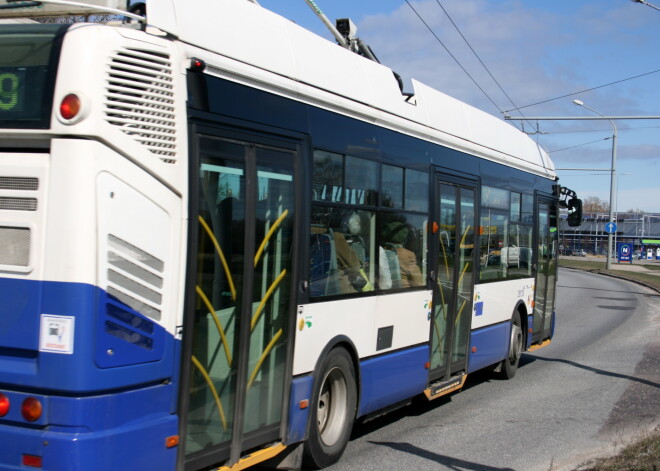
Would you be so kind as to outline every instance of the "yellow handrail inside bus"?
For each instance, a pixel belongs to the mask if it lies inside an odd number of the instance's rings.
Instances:
[[[467,270],[470,264],[470,262],[467,262],[464,267],[459,278],[458,284],[456,288],[457,289],[459,289],[461,285],[463,277]]]
[[[283,333],[283,329],[279,329],[278,331],[269,343],[263,352],[252,373],[250,376],[247,386],[248,390],[252,386],[257,374],[261,367],[265,359],[273,348]]]
[[[460,317],[467,302],[468,301],[464,299],[462,304],[456,317],[456,321],[455,321],[454,325],[457,325]]]
[[[469,230],[471,227],[471,225],[468,225],[465,230],[461,239],[461,241],[459,247],[462,247],[464,244],[465,239]]]
[[[213,319],[221,338],[226,355],[227,359],[228,365],[231,366],[232,360],[231,355],[225,333],[223,328],[212,305],[200,286],[196,286],[196,292],[203,302],[211,315]]]
[[[254,266],[256,267],[261,256],[269,240],[278,227],[288,214],[288,210],[285,210],[273,224],[268,232],[265,237],[255,255]]]
[[[278,285],[287,273],[285,268],[281,273],[273,282],[268,289],[256,310],[252,319],[251,324],[251,331],[255,328],[257,322],[269,298]]]
[[[447,277],[448,279],[449,277],[449,270],[447,257],[446,252],[442,238],[442,236],[440,236],[440,243],[442,250],[445,265],[445,269]]]
[[[208,235],[213,243],[215,247],[219,257],[228,280],[233,302],[236,300],[236,289],[234,285],[230,270],[221,248],[216,238],[211,229],[201,215],[198,218],[200,223],[205,230]]]
[[[221,400],[215,387],[209,375],[204,368],[197,358],[193,355],[191,359],[196,368],[198,369],[204,378],[212,393],[219,411],[219,413],[224,430],[228,429],[227,428],[227,423],[223,407],[222,406]]]
[[[437,320],[434,315],[434,326],[438,340],[437,345],[437,349],[438,353],[441,353],[440,348],[440,341],[441,337],[443,340],[444,338],[445,337],[440,335],[439,327],[437,321]]]

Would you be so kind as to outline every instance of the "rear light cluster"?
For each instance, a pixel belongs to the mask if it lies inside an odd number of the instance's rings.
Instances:
[[[42,416],[43,408],[41,401],[34,397],[26,397],[21,404],[21,413],[24,419],[29,422],[35,422]],[[2,393],[0,393],[0,418],[6,416],[9,412],[11,408],[11,403],[9,397]]]
[[[9,411],[10,407],[10,402],[9,398],[5,395],[1,393],[0,394],[0,417],[4,417]]]

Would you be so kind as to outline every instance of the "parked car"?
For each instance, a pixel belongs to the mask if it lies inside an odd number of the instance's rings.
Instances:
[[[584,249],[580,249],[578,250],[574,250],[571,254],[571,255],[576,256],[583,256],[583,257],[587,255],[586,251]]]

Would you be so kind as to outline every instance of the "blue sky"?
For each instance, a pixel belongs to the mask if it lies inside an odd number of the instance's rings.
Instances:
[[[660,116],[660,10],[625,0],[408,0],[435,33],[490,98],[486,97],[433,36],[405,0],[316,0],[317,5],[332,20],[348,17],[358,26],[358,36],[371,47],[381,62],[395,70],[405,79],[413,78],[499,117],[516,106],[525,108],[507,113],[513,116],[596,116],[572,103],[575,98],[606,116]],[[615,122],[618,129],[617,161],[618,187],[617,207],[620,211],[639,209],[648,212],[660,212],[660,120],[624,120]],[[610,169],[612,147],[612,127],[608,121],[538,121],[538,134],[532,136],[551,154],[557,168]],[[609,202],[610,172],[559,170],[560,182],[578,192],[581,197],[595,196]],[[261,5],[328,39],[333,38],[303,0],[258,0]],[[454,27],[440,6],[444,8],[504,90],[506,96],[476,58]],[[532,106],[528,105],[617,81],[623,82]],[[524,131],[537,132],[537,122],[525,122]],[[660,0],[648,0],[652,4],[660,7]]]

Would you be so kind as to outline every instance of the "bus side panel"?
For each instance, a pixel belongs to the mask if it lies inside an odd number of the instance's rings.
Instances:
[[[323,302],[316,302],[301,306],[298,312],[295,353],[293,374],[298,375],[312,372],[325,348],[331,340],[340,336],[348,337],[356,349],[359,360],[428,343],[430,327],[430,302],[432,295],[431,291],[416,290],[412,291],[376,296],[366,296]],[[379,332],[389,331],[389,341],[379,344]]]
[[[290,397],[288,427],[286,444],[290,444],[304,440],[306,437],[306,430],[311,402],[314,377],[311,375],[300,377],[292,380]],[[308,407],[301,407],[301,401],[307,400]]]
[[[530,313],[527,317],[527,323],[529,332],[533,332],[533,313]],[[526,341],[525,350],[529,349],[531,345],[532,341],[532,335],[526,335]],[[554,332],[554,315],[553,317],[553,334]]]
[[[532,312],[532,304],[534,297],[534,278],[523,278],[510,280],[485,283],[475,285],[474,298],[475,299],[472,320],[472,329],[477,329],[502,322],[509,321],[512,319],[513,313],[519,301],[523,301],[528,314]]]
[[[362,388],[358,413],[358,417],[368,414],[421,393],[427,385],[428,377],[428,371],[425,366],[429,357],[429,349],[428,344],[411,349],[397,352],[361,362],[360,367]]]
[[[470,349],[468,367],[468,374],[503,360],[507,356],[508,342],[511,330],[511,325],[509,321],[502,323],[475,330],[471,332]]]

